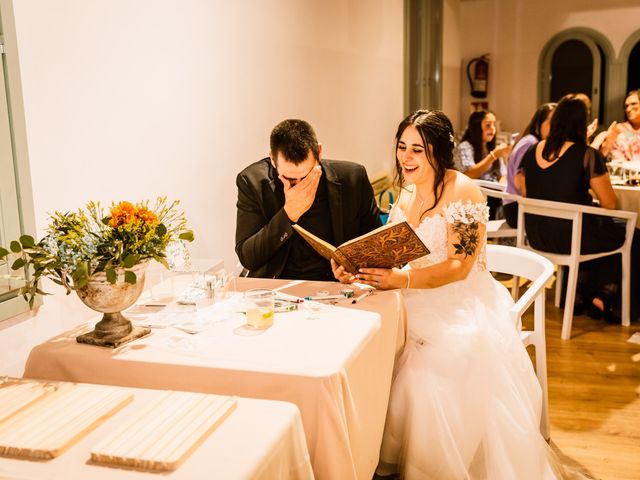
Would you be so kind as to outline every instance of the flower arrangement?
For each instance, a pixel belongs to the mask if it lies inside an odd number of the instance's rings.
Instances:
[[[124,270],[124,281],[135,285],[137,277],[132,267],[153,258],[168,268],[165,250],[170,243],[178,241],[193,241],[193,232],[187,229],[185,214],[177,209],[179,201],[167,203],[166,197],[159,197],[151,209],[146,201],[135,204],[126,201],[112,204],[107,215],[99,203],[90,201],[84,210],[80,209],[76,212],[63,213],[57,212],[50,216],[51,221],[46,236],[36,243],[33,237],[25,235],[11,242],[8,249],[0,247],[0,260],[12,253],[17,257],[10,267],[15,271],[29,267],[32,273],[20,292],[32,307],[36,294],[47,294],[38,288],[39,279],[46,277],[66,288],[67,293],[86,286],[91,276],[104,271],[108,283],[115,284],[118,278],[118,270]]]

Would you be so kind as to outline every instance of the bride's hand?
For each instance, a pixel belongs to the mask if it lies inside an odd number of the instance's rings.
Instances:
[[[390,289],[407,288],[408,271],[398,269],[398,268],[389,269],[375,268],[362,268],[357,276],[357,280],[374,287],[377,289]]]
[[[334,276],[339,282],[349,284],[353,283],[357,280],[355,276],[346,271],[343,267],[339,265],[331,258],[331,266]]]

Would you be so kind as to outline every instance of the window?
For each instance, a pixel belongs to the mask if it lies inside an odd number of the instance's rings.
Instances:
[[[22,107],[20,80],[11,2],[0,1],[0,244],[4,245],[26,232],[34,233],[35,229],[31,191],[31,184],[27,154],[24,115]],[[6,262],[0,260],[0,321],[29,309],[28,305],[18,293],[24,281],[24,275],[12,271]]]

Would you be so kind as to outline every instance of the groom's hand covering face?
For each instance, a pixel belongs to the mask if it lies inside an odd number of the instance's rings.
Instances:
[[[276,158],[272,160],[278,173],[278,177],[284,186],[285,200],[284,208],[287,215],[292,222],[297,222],[300,217],[310,208],[313,203],[322,172],[321,168],[316,159],[310,150],[307,158],[302,162],[296,165],[292,162],[287,161],[282,154],[278,151]]]

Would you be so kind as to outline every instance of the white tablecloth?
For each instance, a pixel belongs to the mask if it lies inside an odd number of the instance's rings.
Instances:
[[[278,479],[305,480],[313,478],[300,415],[296,406],[289,403],[241,398],[237,398],[237,407],[207,439],[174,472],[158,474],[88,464],[91,449],[120,426],[120,422],[135,415],[160,396],[162,392],[151,390],[131,389],[134,394],[134,401],[102,424],[57,458],[40,462],[0,457],[0,477],[4,480],[88,480],[150,480],[159,479],[208,480],[217,479],[234,480],[256,479],[269,480]]]
[[[25,377],[150,388],[205,392],[266,399],[290,401],[300,408],[314,473],[318,479],[370,479],[377,465],[395,356],[404,343],[404,317],[398,292],[380,292],[349,308],[334,307],[314,314],[310,320],[307,311],[276,314],[274,326],[260,335],[248,336],[233,333],[239,324],[229,321],[220,323],[200,334],[192,335],[170,328],[153,331],[151,335],[116,350],[77,344],[74,336],[87,329],[85,325],[33,348],[24,373]],[[287,283],[272,280],[241,279],[240,288],[281,285]],[[306,294],[316,294],[318,284],[307,284]],[[306,287],[302,284],[286,291],[301,294]],[[338,289],[340,284],[324,284],[326,288]]]
[[[618,199],[619,209],[638,213],[638,218],[636,224],[637,228],[640,228],[640,187],[626,186],[614,186],[614,190]]]

